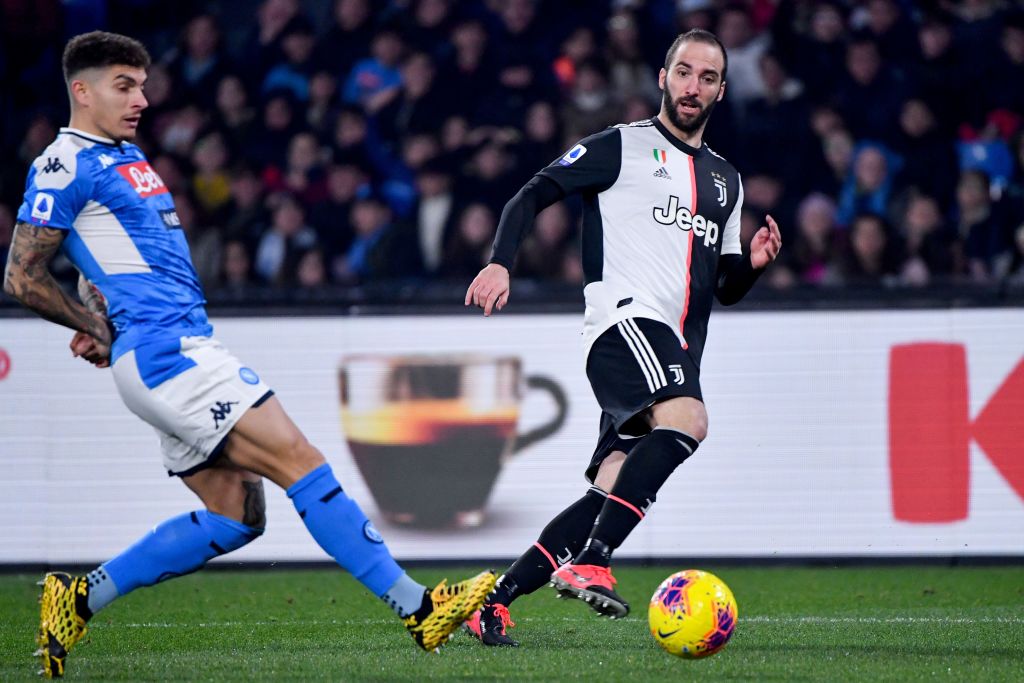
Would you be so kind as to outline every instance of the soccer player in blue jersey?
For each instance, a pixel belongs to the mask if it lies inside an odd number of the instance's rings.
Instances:
[[[431,591],[411,579],[392,558],[379,533],[341,487],[321,453],[307,441],[260,377],[213,339],[204,299],[169,191],[133,141],[146,101],[143,89],[150,58],[142,44],[122,35],[94,31],[71,39],[62,58],[71,106],[71,122],[31,166],[4,277],[4,290],[45,319],[76,330],[71,350],[99,367],[111,366],[118,391],[128,408],[159,432],[164,466],[198,496],[204,507],[162,522],[125,551],[82,577],[52,572],[44,578],[38,649],[46,677],[63,676],[67,652],[85,633],[87,621],[113,600],[135,589],[198,570],[208,561],[252,542],[265,531],[263,477],[284,488],[312,536],[328,554],[396,612],[421,648],[435,651],[479,605],[495,583],[490,571],[449,587],[444,581]],[[49,274],[48,263],[61,249],[80,271],[84,306],[66,294]]]

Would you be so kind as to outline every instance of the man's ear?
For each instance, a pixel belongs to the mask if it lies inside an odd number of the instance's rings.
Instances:
[[[73,106],[87,106],[91,104],[92,94],[91,84],[82,78],[78,78],[71,81],[69,89]]]
[[[720,90],[718,95],[716,99],[716,102],[722,100],[724,96],[726,89],[726,83],[727,82],[723,81],[720,87]]]
[[[665,87],[665,81],[667,76],[667,72],[665,68],[661,68],[659,72],[658,81],[659,89],[664,91]]]

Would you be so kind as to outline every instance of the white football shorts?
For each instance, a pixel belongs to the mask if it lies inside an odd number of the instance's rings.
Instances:
[[[245,412],[267,400],[274,394],[252,369],[245,366],[222,345],[212,337],[182,337],[144,344],[122,355],[113,365],[113,376],[122,400],[133,413],[152,426],[160,436],[163,462],[170,475],[187,476],[213,464],[223,449],[230,431]]]

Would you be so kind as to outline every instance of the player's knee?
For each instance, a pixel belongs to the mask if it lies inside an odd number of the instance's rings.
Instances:
[[[699,442],[706,439],[708,432],[708,415],[703,403],[695,399],[683,398],[676,398],[654,406],[652,413],[652,426],[672,429],[683,432],[691,436]]]

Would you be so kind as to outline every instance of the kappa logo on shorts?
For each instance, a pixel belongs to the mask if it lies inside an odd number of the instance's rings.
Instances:
[[[259,383],[259,377],[255,371],[247,367],[243,367],[239,369],[239,375],[242,380],[248,384],[255,385]]]
[[[217,401],[214,407],[209,408],[214,420],[215,429],[219,428],[221,422],[227,419],[227,417],[231,412],[231,407],[234,405],[238,405],[238,402],[230,402],[232,401],[223,402]]]
[[[678,385],[683,385],[685,381],[684,374],[682,368],[680,364],[672,364],[667,367],[672,374],[673,381]]]

